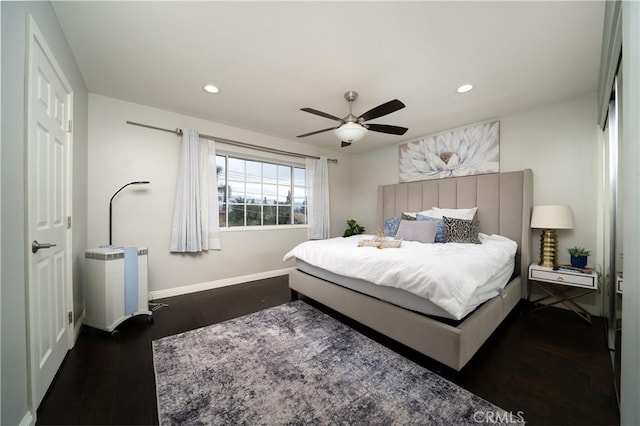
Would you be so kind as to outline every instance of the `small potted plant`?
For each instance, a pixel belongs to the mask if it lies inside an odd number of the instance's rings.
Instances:
[[[578,268],[585,268],[587,261],[587,256],[591,255],[591,251],[586,249],[582,247],[575,246],[567,249],[571,257],[571,266]]]
[[[357,225],[357,221],[353,219],[348,219],[347,222],[348,227],[345,231],[343,237],[348,237],[364,233],[365,229],[364,227],[358,224]]]

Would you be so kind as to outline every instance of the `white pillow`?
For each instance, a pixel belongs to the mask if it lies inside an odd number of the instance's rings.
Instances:
[[[477,207],[470,208],[466,209],[452,209],[433,207],[432,210],[433,214],[428,214],[425,216],[432,216],[440,218],[444,217],[444,216],[452,218],[468,220],[473,220],[475,216],[477,211]]]
[[[409,216],[407,217],[417,218],[417,215],[420,214],[424,216],[430,216],[434,217],[433,209],[432,211],[431,209],[429,210],[422,211],[416,212],[402,212],[402,215]]]

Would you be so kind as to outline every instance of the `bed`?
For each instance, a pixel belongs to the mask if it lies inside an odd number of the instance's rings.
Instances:
[[[398,216],[405,212],[423,211],[435,207],[458,209],[476,207],[480,232],[487,235],[498,234],[516,242],[517,246],[512,276],[500,294],[483,303],[459,322],[443,321],[431,315],[426,315],[413,307],[385,301],[373,296],[365,294],[357,287],[350,288],[337,284],[340,280],[299,261],[289,276],[289,286],[294,297],[301,294],[357,321],[455,370],[461,370],[520,300],[527,297],[527,269],[530,262],[530,231],[529,227],[532,199],[532,171],[527,169],[520,171],[386,185],[378,187],[377,222],[378,228],[383,228],[385,218]]]

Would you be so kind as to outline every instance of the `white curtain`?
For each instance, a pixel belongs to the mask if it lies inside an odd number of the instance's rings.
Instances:
[[[209,228],[208,231],[208,242],[210,250],[221,250],[219,219],[218,186],[218,177],[216,163],[216,155],[215,142],[210,140],[208,143],[208,192],[207,190],[209,202],[207,204],[210,210],[208,217]]]
[[[183,136],[174,207],[174,214],[170,245],[170,252],[200,252],[212,249],[220,249],[217,194],[217,183],[215,167],[215,144],[211,141],[200,139],[198,131],[190,129],[183,129]],[[213,150],[213,171],[211,165],[211,150]]]
[[[328,164],[327,157],[320,157],[320,159],[307,158],[306,163],[307,192],[308,196],[308,239],[325,239],[330,238],[330,216],[329,193]]]

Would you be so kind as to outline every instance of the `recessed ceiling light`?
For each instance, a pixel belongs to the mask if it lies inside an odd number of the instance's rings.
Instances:
[[[466,93],[472,90],[473,88],[474,87],[470,84],[465,84],[458,87],[457,92],[458,93],[463,94],[461,93]]]
[[[218,93],[219,91],[218,87],[212,84],[207,84],[204,86],[204,90],[210,93]]]

